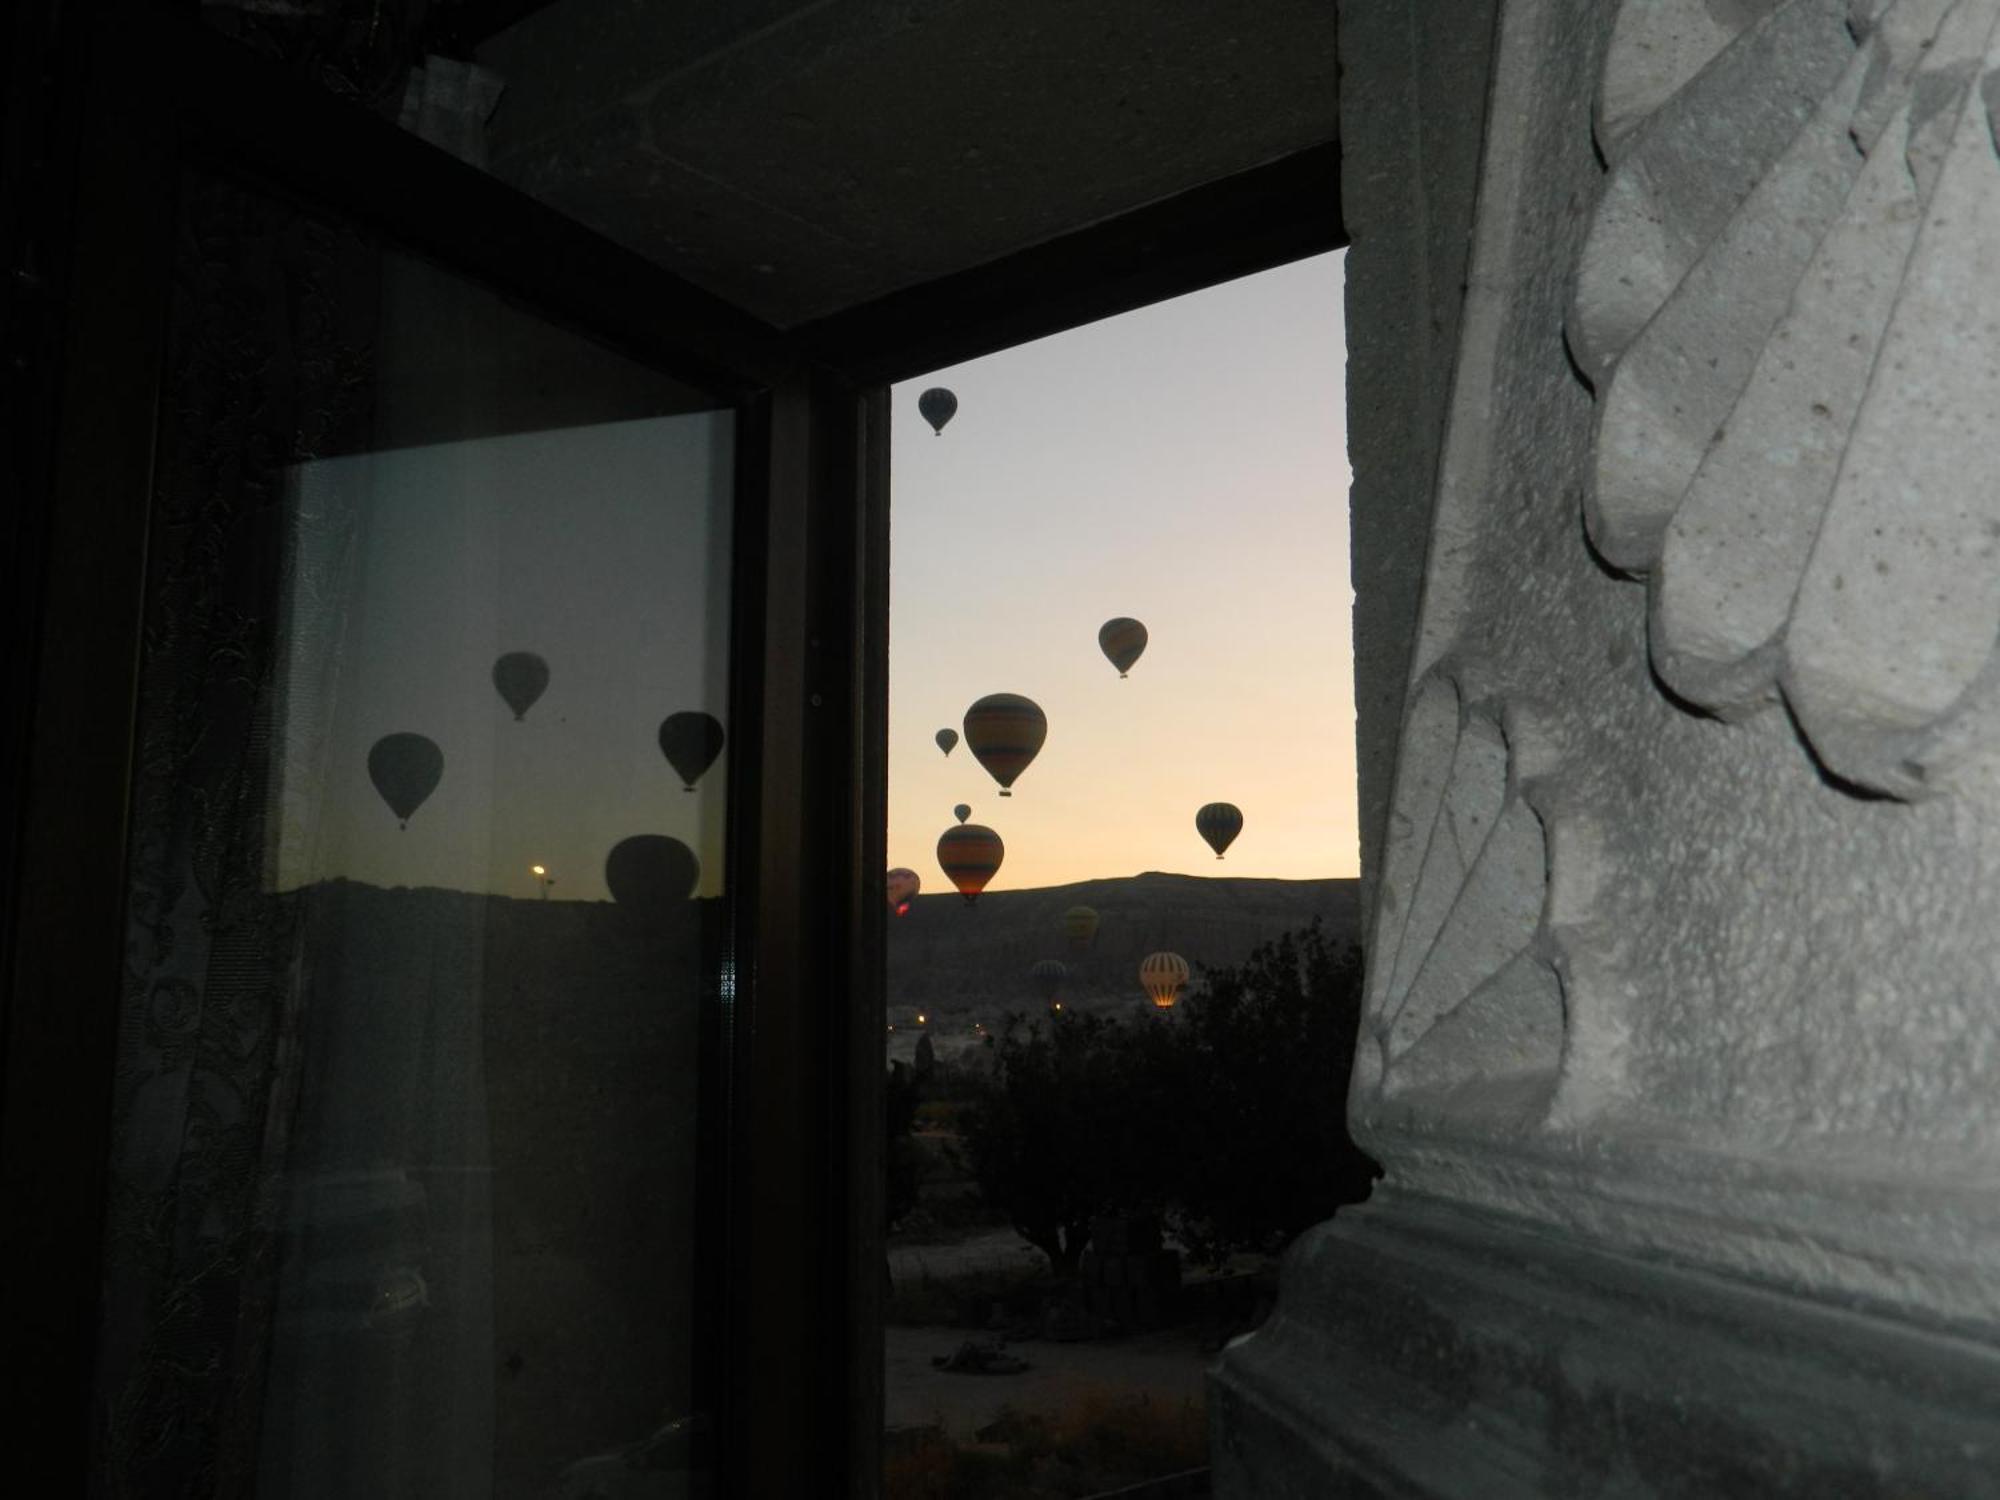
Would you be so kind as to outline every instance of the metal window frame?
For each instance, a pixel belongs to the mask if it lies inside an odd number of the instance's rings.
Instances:
[[[48,1475],[47,1493],[85,1492],[102,1227],[147,523],[177,164],[191,154],[358,222],[591,338],[731,400],[739,411],[730,833],[735,907],[728,1095],[726,1169],[710,1189],[716,1228],[699,1264],[722,1288],[701,1334],[723,1361],[718,1466],[724,1496],[878,1494],[881,1462],[883,872],[886,850],[890,382],[1341,245],[1337,146],[1317,148],[1001,260],[789,331],[777,330],[448,156],[236,49],[184,11],[134,0],[89,7],[50,1],[14,12],[2,186],[24,192],[0,218],[15,297],[1,332],[21,378],[5,392],[17,614],[26,646],[7,667],[19,714],[5,747],[12,786],[1,958],[6,986],[0,1159],[11,1263],[1,1291],[17,1469]]]

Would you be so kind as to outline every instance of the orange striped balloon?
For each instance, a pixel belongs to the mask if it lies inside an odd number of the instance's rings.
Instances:
[[[937,859],[946,876],[964,897],[968,905],[972,904],[999,868],[1004,857],[1004,843],[996,832],[982,825],[962,824],[948,829],[940,836],[937,846]]]
[[[1047,719],[1041,708],[1031,700],[1020,695],[1003,693],[982,697],[968,709],[963,720],[965,742],[977,760],[999,784],[1001,797],[1010,796],[1012,784],[1036,757],[1047,737]]]
[[[1106,657],[1117,669],[1121,678],[1125,677],[1147,647],[1148,635],[1146,627],[1138,620],[1126,617],[1119,617],[1107,621],[1101,626],[1098,636],[1100,648]]]
[[[1140,967],[1140,981],[1156,1007],[1163,1010],[1172,1008],[1176,1002],[1180,991],[1189,979],[1191,971],[1188,963],[1182,956],[1172,952],[1157,952],[1145,957]]]

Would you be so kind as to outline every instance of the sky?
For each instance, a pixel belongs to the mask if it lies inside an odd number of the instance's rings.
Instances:
[[[927,891],[949,889],[934,852],[960,801],[1003,837],[1007,855],[988,890],[1019,889],[1151,871],[1294,879],[1358,873],[1344,386],[1343,256],[1336,251],[897,384],[893,391],[889,860],[918,872]],[[963,743],[947,757],[932,742],[979,696],[1022,693],[1045,709],[1049,739],[1006,800]],[[1149,647],[1124,681],[1098,650],[1098,626],[1119,615],[1147,625]],[[1211,800],[1238,804],[1245,826],[1221,863],[1195,833],[1195,810]],[[960,408],[940,436],[917,413],[918,394],[934,384],[953,390]]]

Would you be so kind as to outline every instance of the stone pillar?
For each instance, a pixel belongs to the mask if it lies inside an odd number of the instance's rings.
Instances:
[[[1382,856],[1351,1124],[1388,1174],[1374,1201],[1305,1236],[1288,1259],[1277,1315],[1225,1355],[1214,1381],[1218,1495],[1973,1495],[2000,1491],[2000,659],[2000,0],[1503,0],[1469,275]],[[1343,88],[1414,77],[1408,52],[1382,47],[1384,5],[1343,18]],[[1349,312],[1359,351],[1408,310],[1362,306]],[[1394,120],[1346,136],[1352,183]],[[1426,98],[1409,87],[1403,125],[1418,128]]]

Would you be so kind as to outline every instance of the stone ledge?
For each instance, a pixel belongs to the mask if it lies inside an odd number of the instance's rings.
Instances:
[[[1845,1500],[2000,1494],[2000,1350],[1666,1264],[1590,1250],[1515,1221],[1390,1192],[1307,1234],[1286,1259],[1278,1311],[1262,1330],[1231,1345],[1210,1377],[1215,1495],[1223,1497],[1543,1497],[1547,1496],[1840,1497]]]

